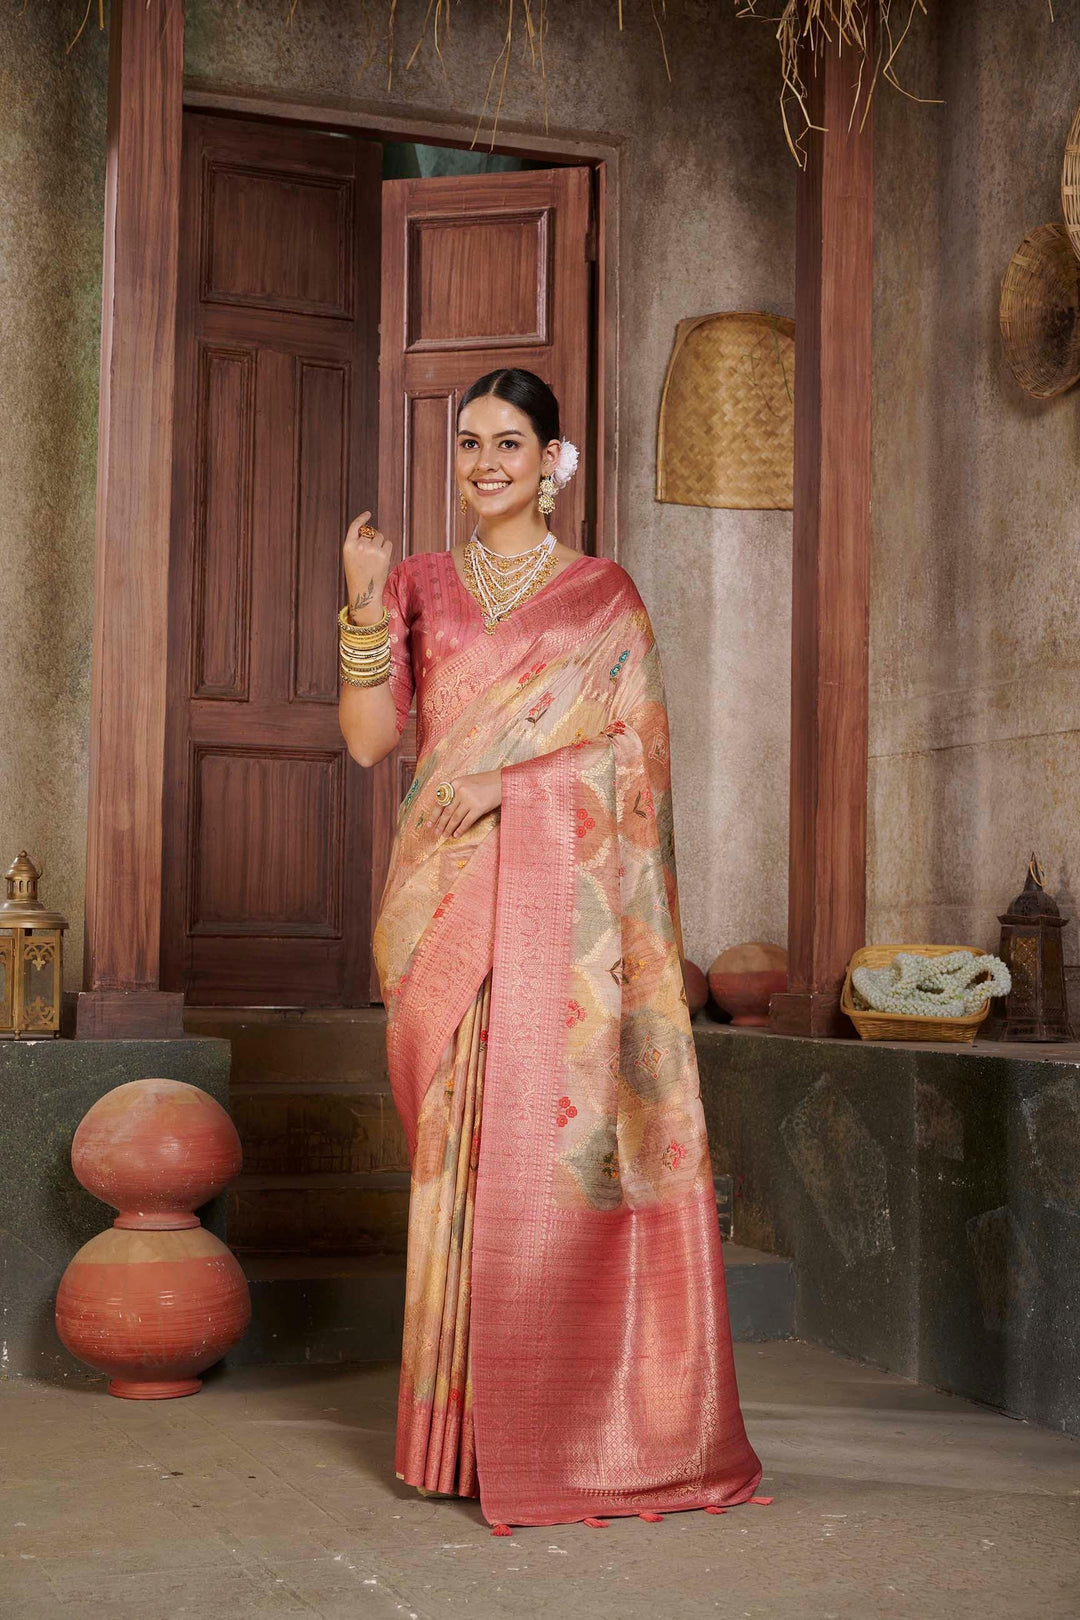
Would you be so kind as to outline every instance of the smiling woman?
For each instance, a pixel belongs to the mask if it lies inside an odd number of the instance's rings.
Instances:
[[[550,531],[547,518],[576,462],[550,388],[531,372],[509,369],[484,376],[464,396],[457,424],[455,474],[461,501],[478,515],[471,540],[449,552],[415,552],[388,573],[389,545],[361,517],[347,535],[341,726],[354,758],[371,764],[391,751],[417,699],[417,774],[402,803],[373,945],[388,1021],[389,1076],[412,1158],[406,1303],[396,1450],[398,1476],[422,1490],[477,1496],[497,1534],[508,1526],[733,1505],[751,1500],[762,1470],[745,1434],[735,1383],[715,1199],[682,973],[666,711],[659,658],[646,610],[630,578],[615,562],[574,553]]]

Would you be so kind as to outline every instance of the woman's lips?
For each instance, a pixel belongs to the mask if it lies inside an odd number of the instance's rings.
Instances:
[[[472,480],[474,486],[481,494],[498,493],[510,486],[510,480],[500,481],[488,481]]]

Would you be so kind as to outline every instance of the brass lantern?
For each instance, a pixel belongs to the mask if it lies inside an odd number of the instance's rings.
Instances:
[[[1005,1000],[1005,1020],[1000,1039],[1007,1041],[1064,1041],[1073,1038],[1068,1021],[1061,932],[1068,919],[1061,916],[1056,902],[1045,891],[1043,870],[1033,852],[1024,889],[998,919],[1002,926],[999,954],[1010,970],[1012,986]]]
[[[23,849],[6,873],[8,896],[0,905],[0,1038],[45,1038],[59,1035],[63,978],[62,947],[67,921],[58,913],[47,911],[37,897],[37,884],[40,873]]]

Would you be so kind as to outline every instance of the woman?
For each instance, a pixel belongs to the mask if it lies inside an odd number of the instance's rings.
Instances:
[[[714,1192],[683,980],[672,828],[667,721],[659,659],[645,608],[629,576],[612,561],[577,554],[549,533],[546,515],[577,461],[549,387],[529,371],[505,370],[480,378],[465,395],[457,422],[456,477],[462,507],[477,514],[474,538],[452,551],[411,556],[390,569],[389,544],[360,517],[350,526],[343,551],[350,600],[342,610],[341,726],[353,758],[369,766],[391,752],[417,698],[417,774],[404,800],[373,944],[388,1018],[390,1081],[412,1154],[407,1290],[396,1456],[398,1476],[421,1490],[475,1496],[498,1533],[507,1527],[746,1502],[762,1472],[745,1434],[735,1385]]]

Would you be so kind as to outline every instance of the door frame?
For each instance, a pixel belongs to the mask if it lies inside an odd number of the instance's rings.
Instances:
[[[107,138],[83,991],[75,998],[74,1033],[91,1038],[182,1036],[183,996],[160,991],[165,674],[182,115],[184,105],[470,147],[472,119],[419,114],[400,117],[358,105],[318,105],[183,81],[185,0],[151,8],[141,0],[111,0]],[[813,92],[804,166],[798,174],[795,243],[797,401],[793,528],[791,823],[789,874],[789,994],[778,1000],[772,1026],[780,1033],[851,1035],[839,1010],[839,965],[865,937],[872,322],[873,119],[850,119],[850,64],[833,45],[817,63],[804,41],[801,66]],[[594,442],[605,478],[594,543],[609,556],[616,551],[618,496],[619,197],[626,141],[606,136],[535,133],[507,123],[493,149],[591,164],[597,173],[599,348]]]

